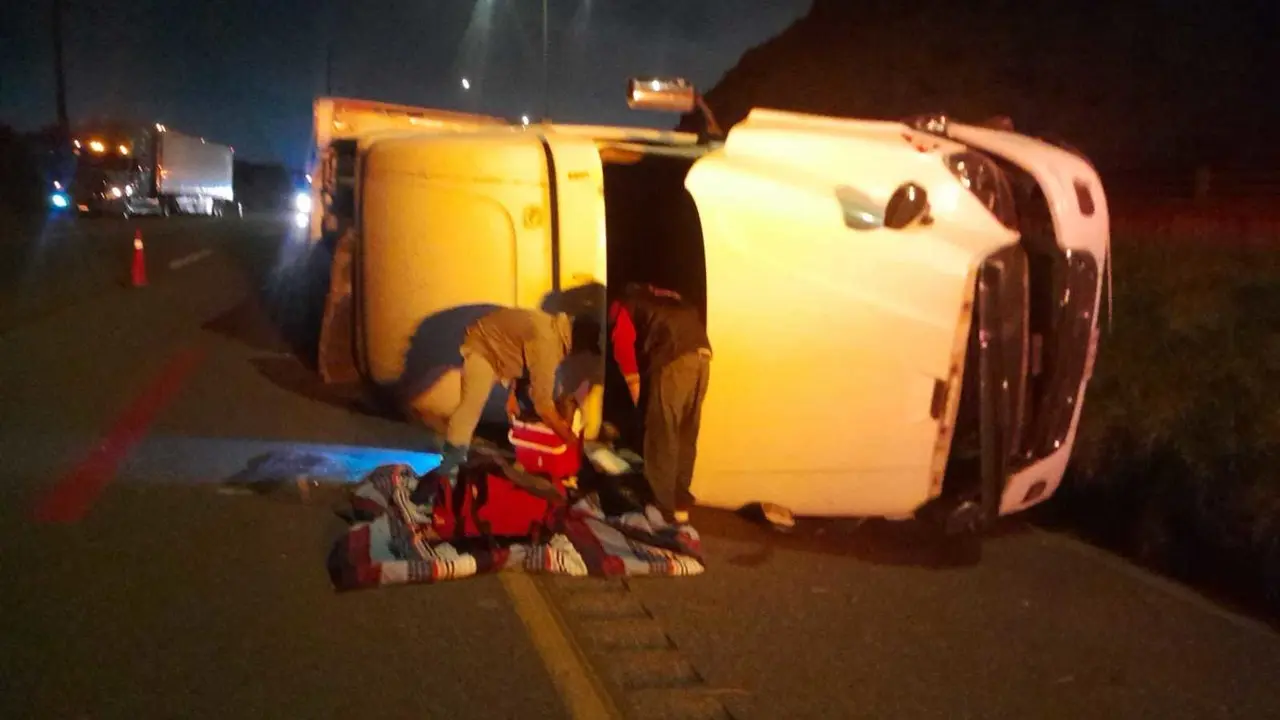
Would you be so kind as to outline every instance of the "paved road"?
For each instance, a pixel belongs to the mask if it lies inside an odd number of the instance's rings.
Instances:
[[[223,239],[211,220],[200,218],[165,220],[157,218],[138,218],[128,221],[116,218],[81,219],[59,216],[42,228],[25,228],[11,218],[5,217],[4,237],[0,239],[0,332],[41,319],[59,310],[101,297],[109,291],[129,286],[134,233],[142,232],[149,275],[165,272],[173,262],[182,266],[204,249],[215,250],[233,238]],[[278,227],[260,217],[239,224],[238,232],[246,239],[273,240]]]
[[[415,458],[423,439],[406,425],[368,413],[317,385],[282,338],[307,322],[296,280],[297,237],[282,219],[144,221],[152,285],[141,290],[121,286],[133,225],[117,221],[59,229],[60,262],[27,268],[28,284],[0,293],[0,624],[0,718],[265,717],[556,718],[584,706],[573,692],[575,676],[631,715],[750,718],[951,717],[1267,717],[1280,707],[1280,642],[1272,632],[1071,540],[1010,522],[980,547],[935,546],[904,525],[814,524],[788,537],[769,533],[726,513],[694,513],[709,552],[709,571],[697,578],[615,582],[539,580],[551,613],[535,613],[510,581],[490,576],[449,584],[336,595],[329,587],[323,559],[341,524],[323,507],[217,493],[216,486],[268,451],[291,447]],[[76,266],[74,247],[86,252],[78,277],[54,269]],[[572,652],[547,649],[558,635]]]

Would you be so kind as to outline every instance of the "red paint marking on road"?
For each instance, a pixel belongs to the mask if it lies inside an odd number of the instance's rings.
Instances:
[[[34,515],[36,522],[66,524],[81,520],[114,477],[120,464],[129,452],[145,435],[160,413],[176,396],[204,358],[206,350],[200,347],[191,347],[175,355],[142,393],[113,421],[107,434],[86,457],[56,483],[35,508]]]

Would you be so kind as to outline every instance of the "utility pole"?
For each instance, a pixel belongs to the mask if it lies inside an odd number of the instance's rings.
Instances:
[[[325,93],[326,96],[332,96],[332,77],[333,55],[333,45],[331,39],[327,46],[326,53]]]
[[[62,22],[64,0],[53,0],[53,9],[52,26],[55,67],[57,117],[58,128],[64,137],[69,136],[69,123],[66,100],[66,88],[63,53]]]
[[[331,0],[330,7],[330,21],[327,31],[325,63],[325,96],[333,96],[333,64],[334,49],[344,15],[345,5],[343,0]]]
[[[544,122],[549,121],[549,45],[548,22],[548,0],[542,0],[542,74],[543,108],[542,117]]]

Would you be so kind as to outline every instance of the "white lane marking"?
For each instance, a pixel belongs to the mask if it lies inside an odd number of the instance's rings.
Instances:
[[[185,266],[202,260],[212,255],[213,251],[210,249],[204,249],[175,260],[170,262],[169,268],[175,270]]]
[[[1091,559],[1112,570],[1142,583],[1192,607],[1226,621],[1240,628],[1254,632],[1274,640],[1280,639],[1280,633],[1266,623],[1224,607],[1189,587],[1133,564],[1116,555],[1073,537],[1053,532],[1028,524],[1032,531],[1060,549],[1073,552]]]

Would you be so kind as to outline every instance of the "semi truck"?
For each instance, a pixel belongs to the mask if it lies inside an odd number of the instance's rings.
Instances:
[[[242,213],[233,193],[234,148],[172,130],[159,123],[143,126],[104,123],[79,129],[71,139],[74,167],[70,178],[55,183],[51,197],[53,206],[86,215],[154,215],[169,216],[179,214],[218,216]]]

